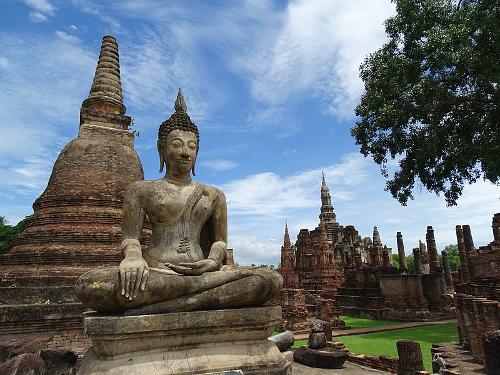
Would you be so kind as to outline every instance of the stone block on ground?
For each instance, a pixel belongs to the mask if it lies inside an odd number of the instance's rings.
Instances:
[[[75,366],[77,362],[78,356],[71,351],[62,349],[45,349],[40,352],[40,357],[44,360],[47,367],[47,374],[67,375],[71,375]]]
[[[1,363],[21,354],[30,353],[35,353],[40,350],[42,345],[39,341],[30,339],[31,340],[8,339],[0,343],[0,363]]]
[[[268,339],[276,344],[281,353],[287,350],[292,347],[295,341],[294,334],[290,331],[286,331],[270,337]]]
[[[0,364],[0,375],[44,375],[46,372],[46,366],[42,358],[38,354],[30,353],[23,353],[11,358],[4,362]]]
[[[342,368],[344,363],[348,357],[347,353],[341,351],[332,347],[327,347],[320,349],[312,349],[304,346],[294,351],[293,357],[294,361],[307,366],[316,368],[335,369]]]

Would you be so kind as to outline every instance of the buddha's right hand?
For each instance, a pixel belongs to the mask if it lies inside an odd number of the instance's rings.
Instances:
[[[148,280],[149,268],[145,260],[139,255],[129,255],[120,263],[119,270],[120,276],[121,294],[130,300],[135,298],[140,290],[144,291]]]

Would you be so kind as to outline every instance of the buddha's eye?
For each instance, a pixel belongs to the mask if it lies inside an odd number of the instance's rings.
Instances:
[[[190,141],[188,142],[188,146],[191,150],[195,150],[196,148],[196,143],[194,141]]]
[[[171,143],[172,146],[176,148],[182,147],[182,142],[180,140],[176,139],[174,139]]]

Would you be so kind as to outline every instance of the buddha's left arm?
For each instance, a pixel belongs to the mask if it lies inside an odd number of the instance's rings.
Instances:
[[[217,196],[214,201],[214,208],[210,220],[213,238],[213,242],[211,246],[208,258],[216,262],[219,269],[221,267],[227,251],[227,206],[225,196],[221,191],[217,191]]]

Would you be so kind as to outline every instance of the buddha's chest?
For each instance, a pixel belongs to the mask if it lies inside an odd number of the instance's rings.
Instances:
[[[207,190],[200,185],[192,185],[183,187],[179,187],[174,185],[167,185],[165,186],[155,187],[151,193],[146,203],[146,213],[151,221],[158,224],[174,224],[181,221],[203,224],[207,219],[211,212],[213,204],[213,198]]]

